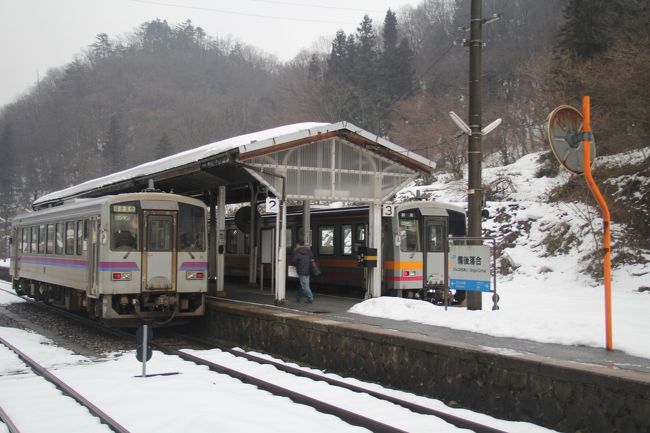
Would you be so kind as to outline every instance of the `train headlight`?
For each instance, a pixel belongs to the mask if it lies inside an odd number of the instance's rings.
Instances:
[[[191,280],[203,280],[205,276],[205,274],[203,271],[195,272],[197,271],[193,271],[189,272],[186,272],[186,279]]]
[[[402,276],[407,277],[415,276],[416,275],[416,271],[412,271],[412,270],[410,271],[404,271],[402,272]]]
[[[111,275],[111,279],[114,281],[131,281],[131,276],[132,276],[131,272],[113,272]]]

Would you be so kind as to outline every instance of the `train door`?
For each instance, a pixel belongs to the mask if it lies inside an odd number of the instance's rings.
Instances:
[[[87,244],[83,246],[87,251],[89,268],[88,277],[88,284],[90,295],[97,295],[98,280],[98,274],[97,269],[98,265],[99,251],[98,232],[99,234],[99,220],[96,218],[91,218],[85,222],[86,226],[85,230],[87,231],[85,236]]]
[[[424,233],[425,238],[424,245],[425,260],[424,261],[424,268],[425,284],[439,286],[445,285],[447,280],[446,276],[447,272],[447,246],[446,242],[447,236],[447,222],[446,218],[437,217],[428,217],[423,220],[425,228]]]
[[[169,211],[144,211],[144,231],[142,265],[143,279],[144,285],[143,290],[176,290],[176,247],[175,243],[176,237],[176,225],[177,213]]]

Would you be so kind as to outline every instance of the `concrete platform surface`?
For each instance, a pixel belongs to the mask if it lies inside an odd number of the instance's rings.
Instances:
[[[570,346],[548,343],[541,343],[529,340],[493,336],[472,332],[412,322],[373,317],[350,313],[347,311],[355,304],[364,300],[354,298],[316,293],[313,305],[295,301],[296,290],[286,289],[287,306],[276,306],[274,295],[268,290],[262,291],[258,288],[251,288],[243,284],[226,282],[226,296],[218,299],[224,302],[247,303],[257,304],[278,311],[300,313],[342,322],[363,324],[433,337],[453,342],[459,342],[485,350],[506,353],[530,354],[553,360],[572,362],[586,365],[599,366],[615,370],[634,371],[650,375],[650,359],[636,357],[616,350],[609,352],[604,349],[584,346]]]

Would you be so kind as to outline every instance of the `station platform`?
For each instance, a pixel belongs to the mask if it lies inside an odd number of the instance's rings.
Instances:
[[[279,312],[299,313],[347,323],[364,324],[380,328],[427,336],[451,342],[458,342],[478,348],[515,354],[531,354],[553,361],[563,361],[591,366],[600,366],[609,369],[640,372],[650,375],[650,359],[636,357],[617,350],[609,352],[601,348],[578,346],[571,346],[549,343],[542,343],[529,340],[504,337],[497,337],[479,333],[417,323],[361,315],[347,312],[354,305],[364,300],[362,299],[324,294],[315,292],[315,301],[312,305],[304,303],[304,299],[297,303],[295,299],[297,291],[287,287],[286,298],[289,305],[276,307],[273,292],[249,287],[245,283],[226,282],[226,296],[218,299],[224,302],[255,304]]]

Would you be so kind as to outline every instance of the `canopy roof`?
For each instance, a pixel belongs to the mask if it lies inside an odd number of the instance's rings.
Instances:
[[[274,194],[285,198],[334,200],[347,199],[351,201],[374,202],[385,199],[418,175],[431,172],[434,163],[425,158],[347,122],[340,122],[332,124],[311,122],[283,126],[231,138],[199,147],[45,195],[34,201],[33,206],[37,208],[55,205],[74,197],[95,197],[110,194],[140,191],[147,187],[149,180],[153,180],[157,189],[198,197],[219,186],[227,186],[227,203],[242,202],[250,197],[250,185],[264,185]]]

